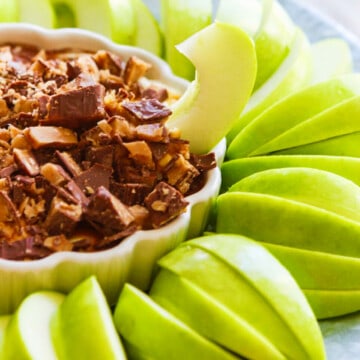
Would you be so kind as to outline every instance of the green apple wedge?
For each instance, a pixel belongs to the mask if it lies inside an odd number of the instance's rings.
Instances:
[[[290,128],[258,148],[250,154],[253,155],[262,155],[282,150],[319,142],[325,140],[353,133],[360,132],[360,121],[358,120],[360,116],[360,94],[349,99],[344,100],[340,104],[333,106],[326,110]]]
[[[152,13],[142,0],[131,0],[132,8],[133,6],[135,27],[134,34],[134,39],[132,45],[140,47],[153,53],[158,56],[162,56],[163,52],[163,41],[162,34],[160,30],[160,26]],[[121,26],[122,24],[118,25]]]
[[[159,272],[154,281],[150,290],[150,297],[158,304],[205,337],[227,349],[237,354],[246,358],[263,359],[285,359],[285,357],[265,336],[249,323],[241,318],[241,314],[236,313],[224,305],[209,293],[205,291],[191,281],[163,267]],[[226,282],[226,277],[222,280]]]
[[[11,318],[11,315],[0,315],[0,359],[2,359],[3,350],[3,343],[5,331],[8,324]]]
[[[330,253],[347,256],[360,257],[360,223],[320,208],[296,201],[270,195],[244,192],[227,192],[218,197],[217,202],[216,233],[235,233],[244,235],[259,241],[293,247]]]
[[[266,248],[287,268],[303,291],[307,298],[317,318],[321,319],[338,316],[354,312],[360,310],[360,258],[347,257],[331,254],[288,247],[274,244],[262,243]]]
[[[81,28],[97,32],[110,38],[112,37],[113,16],[115,16],[110,1],[86,0],[49,0],[56,7],[61,5],[63,9],[65,8],[68,13],[71,13],[75,23],[75,26]],[[33,3],[26,0],[22,0],[32,5]],[[122,0],[111,0],[115,2]],[[38,10],[33,6],[34,11]],[[131,0],[123,0],[127,1]]]
[[[257,0],[253,1],[241,0],[221,0],[216,15],[216,19],[220,21],[230,23],[238,26],[245,31],[254,39],[256,48],[258,67],[257,75],[254,90],[263,84],[274,72],[289,52],[289,48],[295,33],[295,25],[288,15],[276,0]]]
[[[227,153],[229,160],[246,156],[259,155],[260,151],[258,149],[264,146],[273,139],[275,139],[283,133],[301,123],[341,103],[346,100],[353,98],[360,93],[360,74],[349,74],[325,81],[319,84],[307,87],[283,99],[271,106],[238,133],[229,146]]]
[[[18,4],[16,0],[0,0],[0,6],[1,10],[0,15],[0,22],[16,22],[18,19]]]
[[[189,0],[160,0],[161,12],[160,24],[164,38],[164,58],[169,64],[176,75],[190,80],[194,80],[195,69],[192,63],[174,47],[207,26],[211,24],[212,8],[212,0],[206,0],[197,1]]]
[[[256,76],[256,57],[254,44],[247,34],[235,26],[219,22],[215,22],[194,35],[178,46],[179,50],[191,60],[197,69],[196,79],[191,83],[185,93],[172,107],[173,112],[168,121],[168,128],[179,128],[183,138],[189,140],[192,152],[197,153],[205,153],[211,150],[226,134],[246,104],[250,96]],[[231,69],[231,71],[220,71],[219,65],[224,69]],[[213,52],[215,47],[217,51]]]
[[[227,135],[228,144],[230,143],[241,130],[249,123],[261,113],[280,99],[293,93],[308,85],[312,75],[312,61],[310,49],[310,45],[306,36],[301,29],[297,28],[295,35],[288,54],[277,69],[267,81],[253,93],[240,117],[236,121]]]
[[[327,38],[312,44],[311,50],[313,61],[313,73],[312,82],[313,84],[325,81],[331,78],[342,74],[351,73],[353,70],[353,64],[352,53],[349,44],[341,38]]]
[[[234,313],[238,317],[249,324],[277,347],[286,358],[307,359],[320,359],[324,357],[321,336],[313,314],[300,289],[288,272],[267,250],[258,243],[248,238],[236,235],[217,234],[191,240],[181,245],[159,261],[160,267],[174,273],[196,285]],[[305,340],[300,329],[305,329],[309,337]],[[186,317],[185,308],[193,305],[184,303],[183,316]],[[187,320],[199,327],[196,318]],[[163,285],[164,299],[166,290]],[[266,358],[264,353],[259,359]]]
[[[311,155],[270,155],[266,156],[250,157],[232,160],[223,163],[221,167],[222,179],[222,192],[225,192],[231,186],[242,179],[258,172],[270,169],[289,167],[306,167],[329,171],[333,172],[350,180],[360,186],[360,158],[345,156]]]
[[[297,201],[324,209],[353,220],[360,222],[360,187],[351,181],[341,176],[328,171],[303,167],[288,167],[290,168],[271,169],[258,172],[243,179],[233,185],[229,189],[230,192],[248,192],[271,195]]]
[[[18,4],[17,5],[18,13],[17,17],[17,21],[21,22],[32,23],[44,27],[49,28],[53,28],[55,25],[55,15],[50,0],[36,0],[32,1],[24,0],[17,0]]]
[[[352,133],[334,137],[324,140],[316,142],[281,150],[273,153],[279,155],[289,155],[293,154],[312,155],[322,155],[339,156],[356,157],[360,157],[360,147],[358,146],[360,141],[360,131]]]
[[[125,343],[131,345],[132,351],[136,353],[141,354],[141,358],[147,358],[160,360],[165,359],[181,360],[186,359],[193,360],[202,359],[225,360],[237,359],[232,354],[226,351],[217,345],[206,339],[174,316],[158,305],[147,295],[130,284],[125,284],[117,302],[114,315],[114,321],[119,334],[125,339]]]
[[[111,36],[112,40],[120,44],[129,45],[134,45],[135,39],[135,35],[138,26],[137,22],[137,18],[138,14],[136,13],[139,9],[135,7],[133,0],[106,0],[105,2],[109,3],[110,7],[111,27]],[[146,18],[146,15],[143,16]]]
[[[51,323],[51,333],[57,356],[60,360],[75,359],[92,359],[96,360],[101,359],[127,359],[124,350],[114,324],[110,308],[99,284],[93,275],[75,287],[66,297],[53,316]]]
[[[50,328],[52,318],[58,308],[65,298],[65,294],[51,291],[40,291],[27,296],[20,305],[10,320],[6,328],[3,341],[2,355],[1,359],[12,360],[22,359],[37,360],[47,359],[48,360],[57,359],[55,349],[52,341]]]

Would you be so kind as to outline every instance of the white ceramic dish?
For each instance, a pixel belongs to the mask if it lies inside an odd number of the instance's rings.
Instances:
[[[155,270],[156,260],[188,237],[197,236],[203,229],[213,200],[219,192],[221,177],[219,168],[215,168],[208,173],[205,186],[198,192],[188,197],[189,205],[187,211],[175,220],[160,229],[143,231],[139,231],[125,239],[118,245],[108,250],[91,253],[59,252],[42,259],[33,261],[13,261],[0,259],[0,314],[11,313],[26,295],[40,289],[52,289],[67,292],[84,279],[92,274],[96,275],[110,303],[114,304],[125,281],[130,282],[142,289],[146,289]],[[149,77],[161,81],[169,87],[181,92],[186,88],[187,82],[173,75],[167,64],[153,55],[140,49],[116,45],[106,38],[87,31],[77,29],[45,30],[35,26],[20,24],[0,25],[0,43],[15,43],[30,44],[47,49],[78,48],[94,51],[100,49],[105,49],[122,55],[125,59],[132,55],[136,55],[153,64]],[[222,141],[214,150],[220,163],[224,155],[226,141]]]

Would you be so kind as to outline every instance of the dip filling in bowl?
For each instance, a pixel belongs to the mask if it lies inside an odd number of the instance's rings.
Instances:
[[[27,294],[40,289],[51,289],[67,292],[89,275],[96,275],[110,303],[114,303],[124,282],[128,281],[144,289],[148,286],[155,269],[156,260],[188,237],[195,236],[203,230],[212,203],[220,188],[220,173],[215,159],[221,159],[225,146],[223,142],[212,153],[201,155],[191,154],[189,144],[176,129],[166,128],[166,121],[171,114],[171,108],[187,87],[187,82],[174,76],[164,62],[151,54],[139,49],[116,45],[103,37],[79,29],[46,30],[30,25],[0,25],[0,72],[0,279],[1,287],[0,314],[12,311]]]

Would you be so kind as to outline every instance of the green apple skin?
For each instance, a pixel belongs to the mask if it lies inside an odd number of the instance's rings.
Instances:
[[[349,180],[341,176],[328,171],[303,167],[272,169],[262,171],[249,176],[241,180],[229,188],[230,192],[238,191],[272,195],[304,203],[327,210],[348,218],[352,220],[360,222],[360,187]]]
[[[164,58],[169,64],[176,75],[190,80],[194,80],[195,69],[192,63],[182,54],[177,51],[175,46],[199,31],[211,24],[212,6],[212,0],[195,1],[191,0],[160,0],[161,10],[161,27],[164,37]]]
[[[0,359],[3,359],[2,354],[3,356],[3,345],[4,335],[8,324],[11,318],[11,315],[1,315],[0,318]]]
[[[300,249],[268,243],[262,243],[289,271],[302,289],[308,300],[317,318],[320,319],[338,316],[346,314],[360,310],[360,259],[356,258]]]
[[[75,359],[92,359],[96,360],[101,359],[127,359],[124,350],[114,324],[112,315],[108,304],[99,284],[94,276],[91,276],[73,289],[67,296],[54,315],[51,324],[51,332],[57,355],[60,360]]]
[[[132,5],[135,19],[134,40],[132,45],[140,47],[151,52],[160,57],[163,53],[163,39],[159,24],[149,9],[142,0],[131,0]],[[119,26],[122,26],[121,22]]]
[[[158,304],[205,337],[227,349],[246,358],[264,359],[285,359],[284,355],[265,337],[237,314],[229,309],[195,284],[188,280],[166,269],[161,269],[154,281],[150,290],[150,297]]]
[[[295,33],[295,25],[281,6],[275,1],[269,0],[265,1],[227,0],[222,0],[219,4],[216,15],[217,20],[233,24],[239,27],[245,31],[254,39],[256,50],[258,66],[256,81],[254,87],[255,90],[264,83],[272,74],[277,68],[289,52],[289,48]]]
[[[136,13],[137,9],[135,9],[134,2],[131,0],[107,0],[110,6],[111,26],[111,36],[112,40],[120,44],[127,45],[133,45],[135,41],[135,34],[137,26],[136,19]]]
[[[323,209],[299,202],[270,195],[242,192],[229,192],[218,196],[217,203],[216,233],[237,233],[264,242],[311,250],[320,251],[341,255],[356,257],[360,256],[360,223]]]
[[[341,103],[326,110],[315,116],[304,121],[289,129],[257,149],[251,155],[262,155],[275,152],[280,150],[293,148],[308,144],[316,143],[325,140],[353,133],[360,132],[360,123],[358,119],[360,116],[360,94],[342,102]]]
[[[251,94],[256,74],[256,55],[253,42],[245,32],[230,24],[216,22],[190,37],[177,48],[192,61],[197,70],[197,76],[180,99],[174,105],[167,124],[169,128],[179,128],[183,138],[189,140],[192,152],[197,153],[205,153],[211,150],[226,134],[245,106]],[[223,69],[233,69],[230,71],[219,71],[219,63]],[[204,129],[206,129],[206,136],[202,136]]]
[[[274,156],[270,155],[268,156],[263,156],[243,158],[224,162],[221,168],[222,178],[222,192],[226,191],[234,184],[244,178],[258,172],[270,169],[289,167],[308,167],[332,172],[344,177],[352,181],[360,187],[360,158],[341,156],[315,155],[278,155]]]
[[[353,313],[359,311],[360,307],[360,290],[355,290],[349,291],[345,290],[309,290],[305,289],[303,291],[314,312],[319,320],[337,317]]]
[[[57,359],[55,349],[51,337],[51,321],[53,316],[65,298],[63,294],[51,291],[41,291],[32,294],[25,298],[9,321],[4,334],[2,353],[2,359],[10,360],[12,359],[16,360],[20,359],[39,360],[46,359],[48,360]]]
[[[307,87],[283,99],[271,106],[244,128],[234,139],[229,146],[227,153],[227,158],[232,159],[261,154],[259,148],[264,147],[269,142],[287,131],[338,104],[359,94],[360,88],[360,74],[351,74],[328,80],[322,83]]]
[[[51,0],[51,3],[58,7],[59,3],[66,7],[66,9],[72,12],[76,27],[85,29],[100,33],[101,34],[110,38],[112,37],[112,32],[113,14],[112,9],[110,5],[110,1],[86,0]],[[25,2],[29,2],[26,0],[21,0]],[[111,0],[116,1],[118,0]]]
[[[344,40],[340,38],[328,38],[312,44],[311,50],[313,61],[313,67],[314,69],[312,79],[313,84],[322,82],[342,74],[353,73],[353,64],[352,53],[349,44]]]
[[[162,269],[166,269],[191,282],[207,293],[253,327],[270,341],[283,353],[286,358],[323,358],[323,345],[314,316],[305,298],[295,282],[286,269],[258,243],[242,236],[218,234],[186,242],[160,260],[159,264]],[[308,328],[309,339],[304,342],[299,332],[300,328]],[[301,326],[297,327],[303,321]]]
[[[34,0],[30,1],[26,0],[18,0],[18,12],[19,10],[18,21],[23,22],[32,23],[44,27],[49,28],[53,28],[55,25],[55,16],[53,8],[50,0]]]
[[[335,137],[329,139],[308,144],[287,149],[278,151],[273,154],[280,155],[290,155],[294,154],[311,155],[322,155],[339,156],[356,157],[360,157],[360,147],[358,146],[360,141],[360,131],[352,133]]]
[[[312,72],[312,62],[310,50],[310,45],[305,35],[301,30],[297,28],[289,53],[284,59],[281,64],[267,81],[253,93],[241,115],[234,123],[227,135],[229,145],[239,132],[248,124],[277,101],[295,92],[308,85],[310,81]]]
[[[160,360],[170,358],[174,360],[193,359],[225,359],[223,360],[237,359],[232,354],[206,339],[196,332],[170,313],[154,302],[150,297],[133,286],[129,284],[125,284],[117,303],[114,315],[114,322],[119,333],[132,348],[134,352],[141,354],[141,358],[148,358]]]

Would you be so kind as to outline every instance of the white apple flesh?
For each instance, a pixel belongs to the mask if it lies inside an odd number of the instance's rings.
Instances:
[[[211,150],[226,134],[245,106],[251,94],[255,79],[256,71],[256,56],[253,42],[245,32],[230,24],[216,22],[194,35],[178,46],[179,50],[191,60],[197,69],[196,79],[192,82],[183,96],[172,107],[173,112],[168,121],[168,127],[180,129],[182,137],[190,141],[191,151],[195,153],[205,153]],[[229,68],[232,71],[224,71]]]

